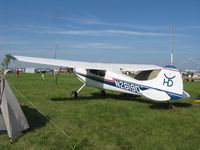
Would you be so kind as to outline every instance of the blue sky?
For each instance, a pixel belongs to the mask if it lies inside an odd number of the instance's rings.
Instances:
[[[175,65],[180,68],[191,69],[199,69],[200,67],[200,6],[200,1],[196,0],[166,0],[100,0],[31,0],[20,0],[16,1],[8,0],[0,0],[0,59],[2,59],[3,55],[8,53],[20,55],[54,58],[54,48],[56,44],[58,45],[57,52],[57,58],[76,60],[82,60],[100,62],[125,63],[138,63],[164,65],[169,64],[170,34],[170,25],[174,24],[174,41]]]

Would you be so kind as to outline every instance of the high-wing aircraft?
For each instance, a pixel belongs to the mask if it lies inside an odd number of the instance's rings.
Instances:
[[[77,61],[63,60],[42,58],[21,56],[9,55],[9,57],[15,60],[32,63],[42,64],[63,67],[73,68],[74,73],[76,76],[83,84],[77,91],[73,91],[72,94],[73,97],[77,97],[79,92],[83,89],[83,87],[87,85],[101,89],[101,93],[105,95],[105,90],[109,90],[136,95],[139,95],[155,101],[161,101],[176,100],[181,98],[185,98],[189,97],[189,94],[183,90],[183,81],[180,73],[178,69],[171,65],[163,67],[158,66],[154,65],[128,64],[118,64],[98,63]]]

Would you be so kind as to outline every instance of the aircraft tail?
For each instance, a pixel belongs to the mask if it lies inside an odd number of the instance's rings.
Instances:
[[[148,81],[146,82],[149,82],[149,87],[153,87],[150,85],[155,85],[155,88],[148,88],[142,91],[142,95],[150,99],[160,101],[173,100],[177,100],[177,99],[189,97],[189,94],[185,94],[187,93],[183,91],[183,82],[181,74],[179,70],[173,66],[169,65],[171,66],[167,66],[163,67],[159,73],[156,78]]]

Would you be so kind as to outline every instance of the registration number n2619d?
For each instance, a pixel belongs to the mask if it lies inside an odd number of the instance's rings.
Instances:
[[[139,93],[140,91],[140,90],[139,86],[136,85],[132,83],[120,80],[116,80],[115,78],[114,82],[115,80],[115,86],[122,89],[136,93]]]

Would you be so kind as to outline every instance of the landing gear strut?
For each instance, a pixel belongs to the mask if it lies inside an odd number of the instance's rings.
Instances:
[[[72,91],[71,95],[72,97],[77,98],[78,97],[78,93],[84,88],[86,84],[84,83],[79,89],[78,91]]]

